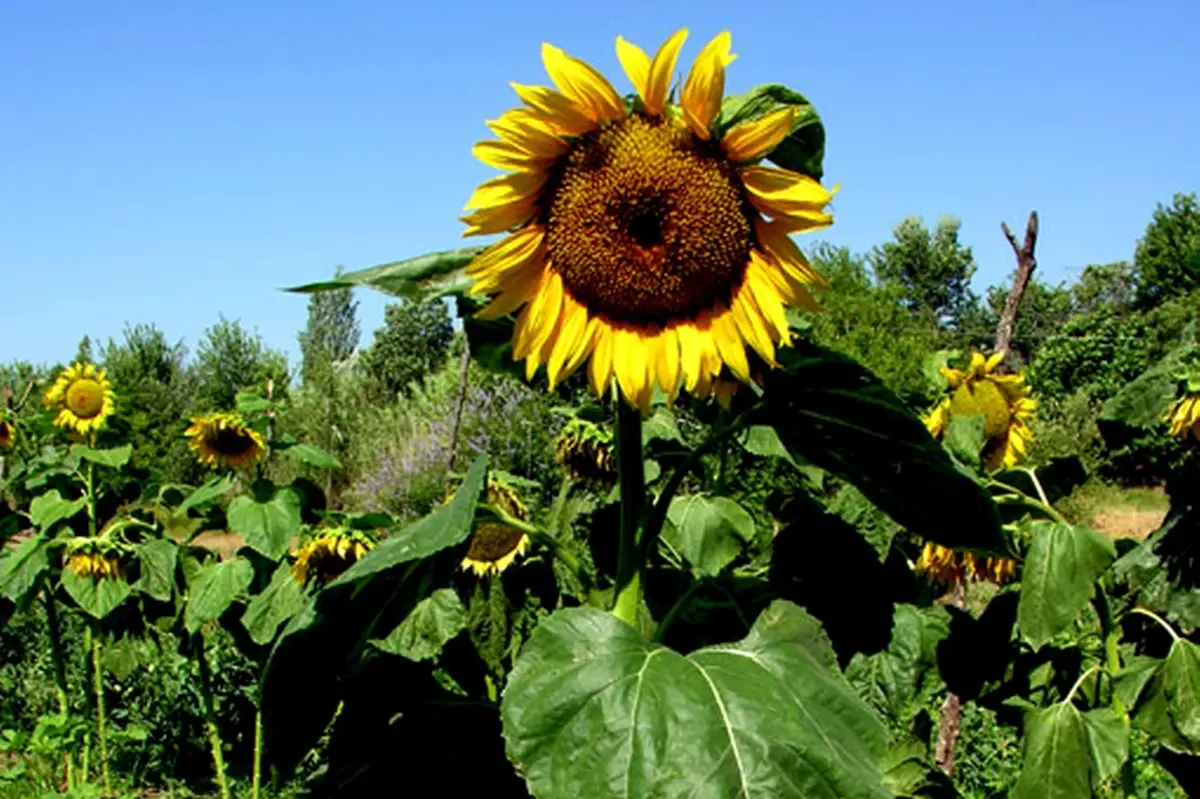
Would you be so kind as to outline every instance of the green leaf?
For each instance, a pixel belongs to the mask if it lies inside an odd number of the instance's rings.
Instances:
[[[1176,501],[1160,529],[1117,561],[1113,568],[1114,575],[1131,589],[1139,604],[1164,616],[1186,630],[1200,629],[1200,593],[1197,589],[1194,565],[1200,557],[1200,503],[1190,498],[1186,501]]]
[[[282,450],[285,455],[299,462],[322,469],[340,470],[344,467],[338,459],[324,450],[312,444],[296,444]]]
[[[61,576],[63,586],[83,611],[98,619],[104,619],[131,594],[133,588],[123,579],[100,578],[96,579],[90,576],[81,576],[69,569],[64,569]]]
[[[484,249],[477,246],[429,253],[402,261],[393,262],[342,274],[334,279],[286,289],[298,293],[310,293],[362,286],[367,286],[387,294],[416,301],[425,301],[448,295],[463,293],[471,283],[462,270]]]
[[[131,636],[126,636],[105,644],[102,650],[102,659],[104,668],[110,672],[120,681],[125,681],[134,671],[138,665],[138,657],[137,640]]]
[[[71,454],[98,465],[114,468],[120,468],[128,462],[132,454],[132,445],[126,445],[114,448],[96,449],[80,444],[74,444],[71,449]]]
[[[1093,592],[1093,584],[1100,574],[1115,558],[1115,550],[1111,540],[1085,527],[1040,520],[1030,523],[1032,540],[1023,570],[1018,611],[1018,627],[1022,635],[1036,650],[1069,625],[1088,602]]]
[[[737,125],[764,117],[770,113],[789,107],[797,109],[790,134],[766,158],[782,167],[820,180],[823,175],[823,160],[825,145],[825,132],[821,120],[812,104],[802,95],[782,85],[766,84],[755,88],[743,94],[725,98],[716,123],[718,138]]]
[[[230,529],[242,536],[248,546],[271,560],[277,560],[287,553],[290,539],[299,532],[301,521],[301,502],[299,496],[288,487],[277,491],[269,502],[259,502],[248,496],[239,496],[230,504],[227,514]]]
[[[660,407],[655,410],[654,414],[644,421],[642,427],[642,441],[644,446],[654,439],[682,443],[683,439],[673,414],[666,408]]]
[[[236,395],[235,400],[236,408],[239,413],[243,415],[250,416],[262,413],[268,410],[271,406],[271,401],[253,391],[239,391]]]
[[[270,643],[279,627],[302,609],[305,603],[304,590],[292,575],[290,565],[284,562],[277,567],[268,586],[251,600],[247,606],[242,618],[242,623],[254,642],[262,646]]]
[[[452,500],[428,515],[409,525],[383,541],[336,579],[327,588],[346,584],[415,560],[419,560],[466,540],[472,530],[476,507],[482,492],[487,469],[487,457],[481,454],[472,464]]]
[[[232,475],[226,475],[211,480],[193,491],[178,507],[178,512],[185,514],[191,509],[201,507],[227,493],[234,486],[234,479]]]
[[[0,560],[0,593],[19,606],[23,604],[31,590],[35,588],[40,577],[49,570],[49,563],[46,551],[46,540],[40,537],[35,537],[26,540],[13,550],[9,550]]]
[[[785,460],[795,466],[796,462],[789,451],[785,447],[772,427],[764,425],[751,425],[741,432],[737,439],[739,444],[747,452],[755,456],[777,458]]]
[[[178,547],[174,542],[163,539],[155,539],[142,544],[137,551],[140,564],[140,576],[135,588],[159,601],[168,601],[172,598],[175,584],[175,574],[178,552]]]
[[[846,669],[846,676],[863,699],[882,716],[897,726],[908,727],[916,716],[943,686],[937,671],[937,646],[948,635],[950,619],[945,609],[938,607],[921,608],[907,604],[897,604],[894,610],[892,634],[887,650],[870,655],[856,654]]]
[[[957,415],[952,416],[943,436],[943,444],[957,460],[973,469],[980,469],[982,452],[986,443],[984,432],[986,418],[983,414],[969,416]]]
[[[74,500],[65,500],[55,488],[36,497],[30,502],[29,515],[32,522],[44,532],[49,533],[52,527],[59,522],[70,519],[83,509],[86,504],[86,498],[82,497]]]
[[[421,601],[402,623],[392,630],[386,638],[371,641],[380,650],[416,661],[426,660],[435,657],[447,643],[467,627],[467,610],[454,590],[449,588],[440,589]]]
[[[829,504],[827,509],[855,528],[874,548],[881,562],[887,557],[893,539],[902,528],[873,504],[854,485],[844,485]]]
[[[1114,690],[1117,696],[1127,708],[1133,708],[1139,701],[1146,686],[1157,673],[1162,663],[1162,659],[1141,655],[1134,655],[1126,660],[1114,683]]]
[[[935,767],[924,743],[910,739],[889,748],[880,764],[885,785],[894,795],[903,799],[957,799],[958,795],[949,777]]]
[[[1173,644],[1167,656],[1154,672],[1133,713],[1134,724],[1152,735],[1164,746],[1173,751],[1191,754],[1200,754],[1200,647],[1185,639],[1178,639]]]
[[[1163,423],[1162,419],[1177,394],[1177,381],[1174,375],[1191,346],[1187,345],[1174,350],[1131,382],[1127,383],[1120,391],[1105,402],[1097,419],[1102,423],[1114,423],[1135,428],[1160,428]]]
[[[1129,729],[1125,719],[1110,708],[1104,707],[1088,711],[1082,714],[1088,754],[1091,766],[1092,785],[1097,786],[1115,776],[1129,757]]]
[[[1074,706],[1068,703],[1060,703],[1050,707],[1029,712],[1025,719],[1024,758],[1023,768],[1011,795],[1011,799],[1088,799],[1092,796],[1087,736],[1082,716]]]
[[[236,599],[247,591],[254,576],[253,566],[248,560],[239,557],[232,560],[207,564],[196,574],[189,588],[189,594],[184,614],[185,627],[189,633],[195,633],[205,622],[217,619],[229,608]]]
[[[782,442],[795,456],[846,479],[901,526],[922,537],[948,547],[1008,555],[1008,547],[995,504],[973,476],[958,467],[915,415],[871,373],[853,360],[805,340],[798,340],[795,346],[779,351],[780,368],[766,374],[765,399],[758,421],[772,425]]]
[[[674,497],[668,511],[669,525],[663,530],[663,536],[683,557],[704,575],[716,576],[741,553],[744,544],[753,540],[755,531],[754,519],[747,511],[731,499],[724,497],[711,498],[701,495]]]
[[[778,600],[760,615],[747,637],[734,644],[701,648],[686,656],[647,641],[613,615],[588,606],[558,611],[544,618],[522,650],[504,692],[501,709],[508,755],[524,776],[535,797],[648,796],[762,797],[766,799],[888,797],[876,765],[883,756],[886,734],[879,720],[856,698],[837,669],[835,656],[818,624],[796,605]]]

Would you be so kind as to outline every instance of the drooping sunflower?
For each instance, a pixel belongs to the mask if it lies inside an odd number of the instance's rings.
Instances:
[[[1032,398],[1024,374],[1001,374],[996,371],[1004,357],[1002,352],[987,357],[975,351],[966,370],[943,367],[941,372],[948,384],[948,393],[924,420],[933,437],[940,437],[954,416],[984,415],[984,435],[987,441],[983,456],[987,469],[1015,466],[1027,453],[1027,447],[1033,436],[1030,426],[1035,417],[1037,402]]]
[[[80,536],[76,536],[68,540],[64,548],[65,567],[80,577],[91,578],[97,581],[105,579],[121,579],[124,573],[124,564],[122,556],[121,547],[106,539]]]
[[[374,541],[364,533],[343,528],[336,528],[321,532],[299,547],[295,554],[292,572],[294,579],[302,585],[314,578],[324,585],[344,572],[374,547]]]
[[[215,413],[207,416],[193,418],[184,434],[189,440],[189,446],[194,451],[199,462],[212,468],[227,468],[236,469],[251,465],[264,456],[266,447],[263,437],[258,432],[247,426],[243,419],[235,414],[225,413]]]
[[[990,582],[998,586],[1004,585],[1016,576],[1016,562],[1012,559],[984,556],[971,552],[960,552],[928,541],[924,545],[916,566],[917,573],[931,579],[949,584],[965,580]]]
[[[83,436],[93,434],[103,428],[114,411],[114,393],[112,383],[107,379],[105,370],[96,368],[94,364],[77,362],[63,371],[45,394],[45,404],[47,408],[58,408],[58,413],[53,423],[57,426],[71,430]]]
[[[681,388],[704,396],[724,364],[739,380],[750,380],[746,345],[774,366],[776,346],[791,342],[786,307],[816,308],[808,288],[827,285],[788,235],[829,226],[833,217],[825,210],[833,195],[816,180],[793,171],[758,164],[791,133],[797,110],[788,107],[733,127],[719,137],[713,133],[724,91],[725,69],[734,59],[728,32],[719,34],[700,51],[674,104],[668,91],[687,30],[678,31],[650,58],[642,49],[618,37],[617,54],[638,95],[628,104],[598,71],[549,44],[542,45],[542,60],[557,89],[512,84],[523,105],[487,123],[500,140],[479,142],[472,151],[485,164],[511,173],[483,183],[468,200],[465,235],[509,233],[467,266],[474,294],[496,295],[479,316],[494,319],[517,311],[512,357],[525,360],[528,378],[544,364],[552,387],[588,360],[592,390],[601,395],[615,378],[628,402],[646,408],[656,384],[672,399]]]
[[[16,435],[15,426],[0,413],[0,450],[7,450],[11,449],[15,442]]]
[[[556,458],[572,479],[600,491],[609,491],[617,482],[617,469],[611,431],[587,420],[576,418],[570,420],[563,428],[556,443]]]
[[[473,572],[481,578],[491,573],[499,574],[509,567],[519,555],[523,554],[530,546],[530,539],[524,531],[500,521],[484,521],[476,524],[470,539],[467,553],[460,566]],[[529,516],[527,507],[511,487],[496,477],[489,475],[487,485],[487,502],[519,521],[528,521]]]
[[[1164,418],[1164,422],[1169,422],[1169,431],[1170,435],[1186,439],[1189,434],[1196,440],[1200,442],[1200,393],[1183,396],[1173,402]]]

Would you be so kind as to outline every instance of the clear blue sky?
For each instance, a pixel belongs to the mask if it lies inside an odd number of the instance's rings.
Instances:
[[[1070,279],[1086,264],[1128,258],[1156,202],[1200,187],[1200,84],[1196,79],[1200,2],[885,2],[474,2],[203,2],[3,0],[0,11],[0,359],[67,360],[84,332],[103,340],[130,322],[153,322],[191,347],[220,313],[239,319],[294,356],[307,300],[278,288],[328,277],[337,263],[353,269],[460,244],[459,208],[475,184],[493,173],[470,157],[470,144],[489,135],[482,122],[515,104],[507,82],[545,83],[538,47],[546,39],[591,62],[628,90],[613,51],[619,33],[651,50],[680,25],[691,28],[686,63],[708,37],[727,27],[739,55],[726,84],[735,93],[764,82],[783,82],[809,95],[825,119],[828,134],[827,179],[843,184],[828,240],[862,251],[883,240],[905,215],[958,215],[980,265],[977,288],[1005,279],[1014,261],[997,225],[1004,219],[1019,232],[1031,207],[1043,216],[1039,251],[1043,279]],[[364,344],[381,319],[382,297],[362,293]]]

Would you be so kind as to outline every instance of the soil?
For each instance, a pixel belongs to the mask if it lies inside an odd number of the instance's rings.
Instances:
[[[1112,538],[1131,538],[1142,540],[1155,531],[1162,525],[1166,515],[1166,510],[1115,509],[1099,511],[1093,517],[1091,525],[1094,529]]]

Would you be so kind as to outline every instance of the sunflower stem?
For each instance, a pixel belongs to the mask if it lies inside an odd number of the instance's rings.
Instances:
[[[195,638],[195,655],[197,659],[200,679],[199,684],[212,754],[221,799],[231,799],[223,759],[223,745],[218,728],[210,674],[205,652],[203,636],[198,634]]]
[[[645,563],[645,554],[641,549],[640,524],[645,499],[644,468],[642,449],[641,415],[639,410],[632,407],[617,393],[617,434],[616,449],[620,495],[620,510],[619,543],[616,579],[616,600],[611,613],[634,627],[642,597],[642,573]]]
[[[101,657],[101,647],[99,636],[89,628],[89,633],[93,675],[93,683],[97,712],[96,723],[100,757],[101,771],[104,797],[114,797],[111,784],[107,743],[105,709],[103,690],[103,675]]]
[[[261,780],[262,746],[263,729],[262,721],[261,698],[260,703],[256,711],[254,749],[252,769],[252,784],[251,795],[252,799],[259,799]]]
[[[50,639],[54,678],[60,714],[64,720],[69,717],[69,708],[64,653],[56,605],[53,596],[48,589],[41,595],[46,608],[48,632]],[[71,751],[64,754],[65,770],[64,775],[68,789],[72,789],[74,785]]]

